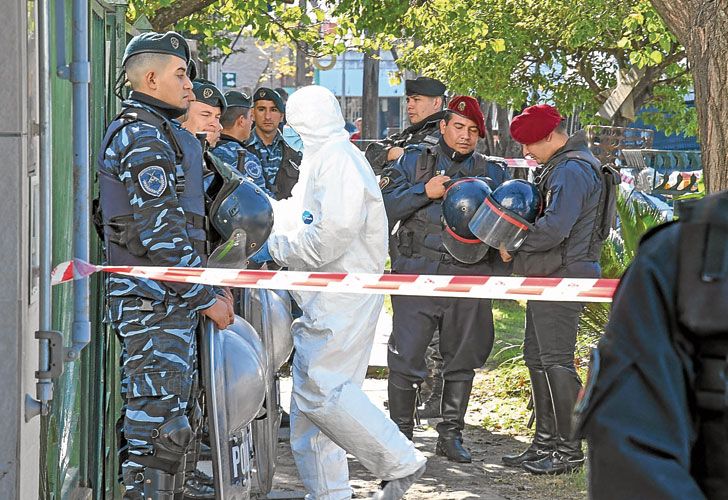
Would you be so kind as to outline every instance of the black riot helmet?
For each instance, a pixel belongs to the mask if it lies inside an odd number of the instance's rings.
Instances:
[[[488,245],[497,249],[502,248],[508,251],[513,251],[518,249],[525,239],[542,210],[542,197],[536,186],[524,180],[514,179],[505,182],[495,190],[485,200],[469,223],[469,228],[475,236]]]
[[[448,252],[458,261],[468,264],[473,264],[482,260],[490,248],[479,240],[471,231],[468,226],[469,222],[483,202],[491,193],[491,189],[485,180],[477,178],[462,178],[450,185],[444,195],[442,203],[442,211],[445,227],[443,234],[443,244]]]
[[[211,226],[214,231],[218,245],[208,259],[208,267],[242,268],[247,267],[248,259],[262,247],[270,234],[273,226],[273,209],[269,198],[261,189],[250,180],[210,154],[209,156],[215,160],[207,163],[213,167],[213,172],[207,175],[204,180],[207,208]]]

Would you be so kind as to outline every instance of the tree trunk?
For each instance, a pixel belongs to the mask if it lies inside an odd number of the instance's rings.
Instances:
[[[728,50],[728,0],[718,0],[708,2],[701,0],[651,0],[652,4],[685,48],[695,85],[695,100],[697,111],[706,189],[710,193],[728,188],[728,60],[726,56]]]
[[[362,117],[362,138],[366,140],[379,139],[379,94],[378,90],[379,84],[379,59],[372,57],[371,53],[366,53],[364,57],[363,78]]]
[[[305,42],[299,42],[296,43],[296,52],[295,67],[296,65],[295,83],[296,89],[311,84],[311,79],[307,75],[309,67],[307,63],[306,46]],[[307,0],[299,0],[299,6],[303,12],[306,12],[306,6]]]

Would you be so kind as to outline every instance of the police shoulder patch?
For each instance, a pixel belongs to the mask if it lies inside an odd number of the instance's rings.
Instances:
[[[262,174],[262,169],[261,165],[257,162],[251,160],[245,162],[245,171],[250,177],[255,179],[259,178]]]
[[[168,183],[165,171],[161,166],[149,166],[140,171],[138,175],[138,181],[141,188],[144,192],[154,197],[159,197],[164,193],[168,185]]]
[[[380,190],[382,190],[388,186],[391,181],[390,178],[385,176],[380,179],[379,184]]]

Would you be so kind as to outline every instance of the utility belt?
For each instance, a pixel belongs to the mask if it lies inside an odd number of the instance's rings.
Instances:
[[[133,215],[116,216],[111,219],[110,223],[104,225],[104,236],[108,243],[112,243],[121,247],[130,253],[133,257],[143,257],[148,252],[137,235],[131,235],[129,229],[133,220]],[[209,220],[207,216],[190,213],[185,213],[187,228],[201,230],[208,234]],[[195,238],[190,235],[190,242],[197,253],[204,259],[211,253],[211,243],[207,240]],[[124,264],[119,262],[112,262],[112,264]]]
[[[424,245],[424,239],[429,234],[436,234],[431,231],[423,234],[405,226],[400,228],[397,232],[396,238],[397,244],[397,249],[400,255],[410,258],[413,257],[423,257],[432,261],[448,264],[460,264],[449,253],[429,248]]]

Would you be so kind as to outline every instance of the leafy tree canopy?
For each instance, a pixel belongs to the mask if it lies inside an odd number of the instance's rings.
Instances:
[[[633,94],[635,108],[645,107],[651,110],[644,118],[666,132],[682,131],[693,135],[696,130],[695,112],[685,109],[684,96],[691,90],[691,80],[683,48],[666,27],[648,0],[409,0],[321,0],[303,9],[299,6],[263,0],[132,0],[129,13],[132,19],[144,12],[158,29],[174,26],[200,39],[203,45],[219,47],[224,55],[229,52],[232,39],[229,35],[245,28],[247,34],[263,40],[287,43],[308,51],[312,55],[340,53],[347,49],[370,51],[394,49],[401,67],[442,79],[453,92],[473,94],[490,101],[517,108],[538,102],[551,101],[565,111],[579,111],[583,122],[606,123],[595,115],[620,78],[633,70],[639,75]],[[195,12],[176,21],[164,12],[183,12],[182,4],[200,4]],[[619,114],[612,120],[616,124],[627,124],[629,120]]]

